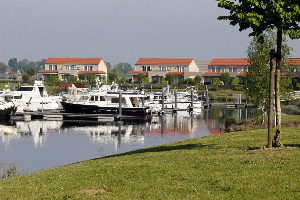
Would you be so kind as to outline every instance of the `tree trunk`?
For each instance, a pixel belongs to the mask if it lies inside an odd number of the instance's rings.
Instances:
[[[276,117],[276,129],[273,146],[276,147],[278,147],[282,146],[281,141],[281,115],[280,96],[280,85],[281,67],[281,63],[282,45],[282,30],[278,30],[277,33],[277,50],[276,63],[275,82],[275,99]]]
[[[272,49],[270,52],[270,72],[269,89],[269,104],[268,121],[268,148],[272,148],[272,137],[273,119],[273,110],[274,92],[274,76],[275,56],[275,50]]]

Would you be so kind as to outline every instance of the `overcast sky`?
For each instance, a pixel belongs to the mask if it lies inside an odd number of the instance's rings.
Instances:
[[[26,58],[31,61],[37,61],[51,57],[97,57],[103,58],[105,62],[109,62],[113,65],[122,62],[131,63],[132,67],[139,58],[192,58],[196,60],[202,59],[225,58],[243,58],[247,56],[246,51],[252,38],[248,37],[249,31],[239,32],[237,27],[230,26],[228,21],[218,21],[217,16],[226,15],[227,11],[218,7],[216,0],[0,0],[0,61],[7,63],[10,58],[21,60]],[[296,58],[300,57],[300,39],[288,41],[289,46],[293,47],[292,57]]]

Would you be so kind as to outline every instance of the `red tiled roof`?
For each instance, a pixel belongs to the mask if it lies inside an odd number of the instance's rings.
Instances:
[[[58,70],[42,70],[37,73],[58,73]]]
[[[148,74],[148,71],[132,71],[127,74],[137,74],[141,73],[144,74]]]
[[[49,57],[45,63],[46,64],[89,64],[98,65],[102,59],[103,58],[55,58]]]
[[[190,65],[190,63],[195,59],[185,59],[167,58],[139,58],[139,59],[136,63],[136,65]]]
[[[203,76],[204,75],[213,76],[219,76],[220,74],[220,72],[204,72]]]
[[[300,65],[300,58],[288,58],[290,59],[286,59],[286,63],[288,64],[295,65]]]
[[[249,59],[243,58],[241,59],[214,59],[208,64],[211,65],[234,65],[232,66],[237,65],[250,65],[249,63]]]
[[[185,73],[183,72],[168,72],[168,74],[179,75],[183,75]]]
[[[244,72],[239,72],[238,75],[241,76],[245,76],[246,73]]]
[[[105,72],[101,71],[80,71],[77,73],[82,74],[107,74]]]

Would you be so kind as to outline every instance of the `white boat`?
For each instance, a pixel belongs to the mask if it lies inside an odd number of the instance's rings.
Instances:
[[[11,97],[12,99],[11,95],[0,94],[0,118],[5,118],[9,119],[11,113],[12,113],[16,112],[17,108],[17,104],[16,101],[12,100]]]
[[[194,110],[198,110],[202,108],[204,106],[203,105],[202,101],[198,100],[198,96],[194,94],[192,99],[190,88],[188,88],[182,91],[177,93],[177,97],[175,101],[175,93],[170,93],[170,90],[168,86],[167,88],[165,88],[160,92],[153,93],[148,93],[148,97],[149,97],[146,103],[152,110],[154,112],[159,112],[163,109],[161,108],[167,109],[188,110],[189,110],[192,106]]]
[[[96,114],[119,114],[119,92],[112,92],[103,91],[99,92],[95,92],[85,95],[81,96],[79,100],[71,101],[66,101],[62,103],[64,110],[69,113],[73,113]],[[148,106],[143,106],[140,98],[146,97],[145,95],[136,93],[123,93],[122,96],[121,107],[122,115],[134,118],[146,118],[149,114],[150,111]]]
[[[19,112],[28,111],[35,111],[54,110],[59,108],[58,104],[55,97],[49,96],[48,95],[45,87],[42,81],[35,81],[34,85],[21,86],[20,88],[15,91],[8,90],[4,90],[2,94],[11,95],[13,99],[17,102],[18,106],[18,110]]]

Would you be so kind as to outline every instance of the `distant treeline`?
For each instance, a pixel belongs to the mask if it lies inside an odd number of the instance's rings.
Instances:
[[[17,58],[10,58],[10,59],[6,65],[5,63],[0,61],[0,71],[3,75],[8,68],[11,68],[12,73],[20,72],[23,74],[28,72],[26,71],[30,68],[32,68],[37,72],[43,69],[46,59],[42,59],[41,61],[35,61],[37,62],[31,61],[30,61],[27,59],[23,59],[19,61],[18,60]]]

